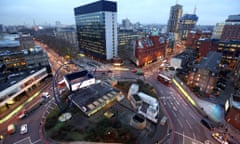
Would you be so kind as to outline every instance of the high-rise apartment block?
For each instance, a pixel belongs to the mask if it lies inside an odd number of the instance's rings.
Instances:
[[[170,32],[177,33],[179,28],[179,21],[182,16],[182,10],[183,12],[182,7],[182,5],[177,4],[173,6],[172,6],[170,10],[170,14],[168,22],[168,26],[167,31]]]
[[[75,8],[74,11],[77,30],[77,34],[78,38],[80,51],[84,53],[86,55],[101,60],[109,60],[115,57],[117,57],[118,53],[117,44],[118,43],[117,36],[117,3],[115,2],[101,0],[96,2]]]

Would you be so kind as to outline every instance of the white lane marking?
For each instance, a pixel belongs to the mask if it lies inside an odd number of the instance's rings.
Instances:
[[[178,118],[177,120],[181,128],[183,128],[183,126],[181,122],[180,122]]]
[[[29,136],[27,137],[26,137],[20,140],[15,142],[14,144],[19,144],[24,141],[28,140],[30,144],[31,142],[31,140]]]
[[[181,116],[184,117],[185,117],[182,111],[179,111]]]
[[[31,143],[33,144],[37,143],[41,141],[41,139],[39,139],[34,142]]]
[[[175,131],[175,133],[183,137],[183,139],[186,138],[192,141],[192,143],[202,144],[204,143],[200,141],[192,138],[186,135],[185,136],[183,131],[183,134],[179,132]]]
[[[188,120],[186,120],[187,123],[190,128],[191,130],[192,128]]]
[[[176,111],[177,111],[176,107],[174,106],[173,105],[173,110]]]
[[[175,117],[177,118],[177,116],[175,112],[173,111],[172,111]]]

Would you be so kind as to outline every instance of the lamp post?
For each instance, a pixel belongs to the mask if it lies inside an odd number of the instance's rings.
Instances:
[[[59,117],[59,121],[63,122],[69,120],[72,116],[70,115],[72,114],[68,112],[64,112],[66,111],[66,106],[64,109],[63,106],[61,104],[60,95],[59,91],[57,87],[57,80],[59,72],[62,68],[70,64],[75,64],[71,61],[67,62],[61,65],[56,71],[53,78],[53,95],[57,105],[61,113],[61,115]],[[84,69],[85,68],[77,64],[80,67]],[[97,68],[95,67],[94,72],[94,74]]]
[[[70,64],[72,64],[72,62],[68,62],[63,64],[56,70],[56,71],[53,78],[53,95],[57,105],[61,113],[61,115],[59,117],[59,121],[63,122],[69,120],[72,116],[71,117],[71,113],[68,112],[68,113],[65,112],[66,108],[63,108],[62,104],[61,106],[61,101],[59,97],[60,95],[59,91],[57,87],[57,82],[58,74],[61,69],[62,68],[67,65]]]

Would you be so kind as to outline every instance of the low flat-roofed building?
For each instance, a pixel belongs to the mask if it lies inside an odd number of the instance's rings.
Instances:
[[[87,87],[91,85],[96,83],[96,79],[95,78],[89,71],[85,70],[81,71],[80,71],[69,74],[64,75],[64,78],[66,85],[70,91],[75,91],[82,88]]]
[[[121,96],[121,92],[107,84],[103,83],[97,83],[88,87],[82,88],[72,93],[69,97],[72,101],[82,112],[88,116],[90,116],[94,114],[100,110],[106,105],[116,100],[117,98],[117,97]]]

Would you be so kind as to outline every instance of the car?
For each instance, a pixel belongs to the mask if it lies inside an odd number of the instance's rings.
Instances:
[[[212,131],[214,128],[212,124],[208,119],[204,118],[202,120],[201,118],[201,123],[207,128]]]
[[[217,132],[213,133],[212,132],[212,137],[221,144],[228,144],[228,142],[224,140],[224,135]]]
[[[26,134],[28,132],[28,128],[27,124],[23,124],[22,126],[21,124],[20,130],[20,134]]]
[[[43,92],[42,94],[42,98],[45,99],[49,99],[50,98],[50,94],[47,92]]]
[[[167,121],[168,118],[165,116],[163,116],[160,122],[161,125],[165,125]]]

